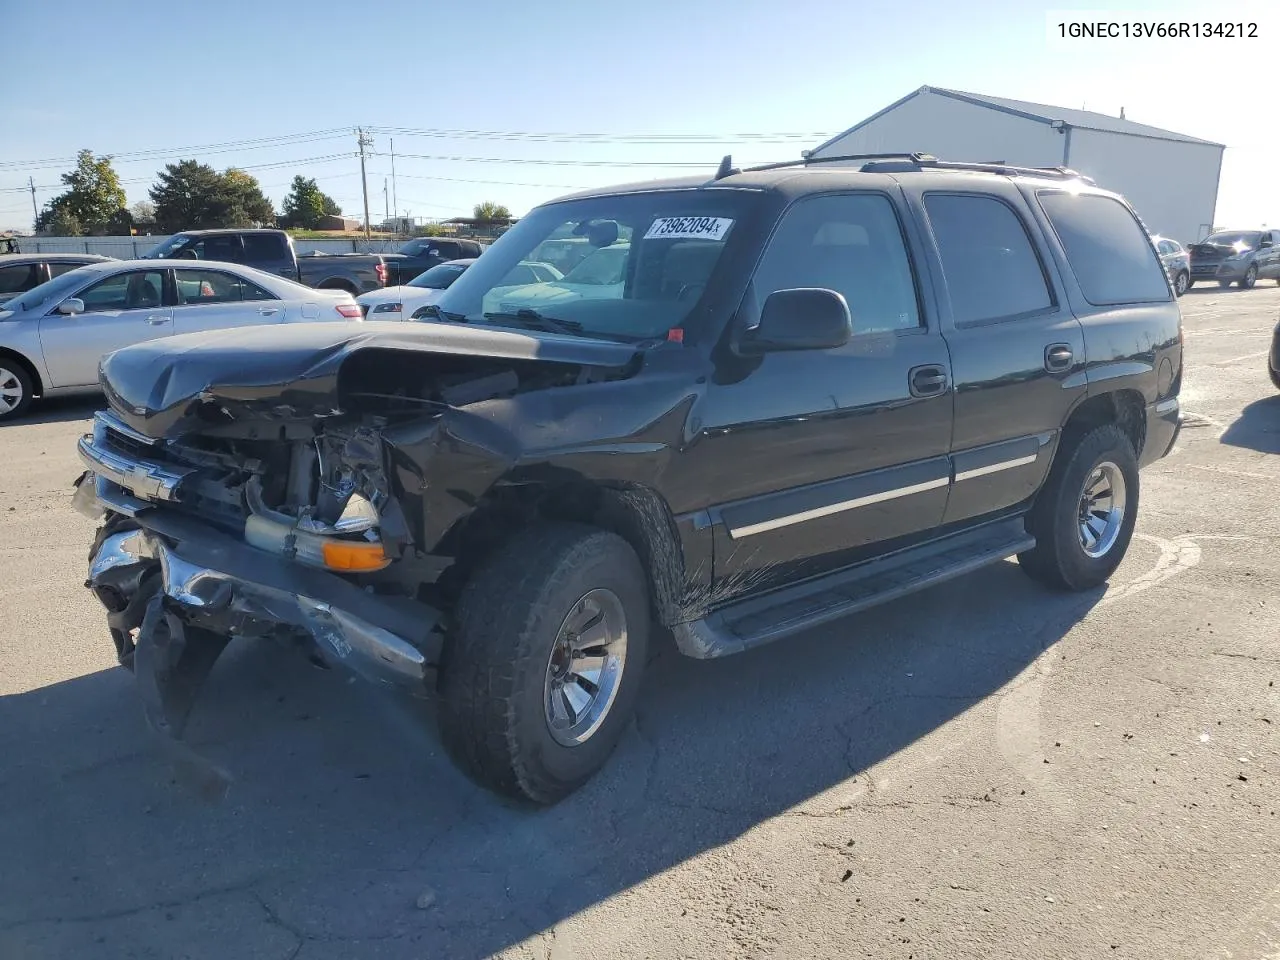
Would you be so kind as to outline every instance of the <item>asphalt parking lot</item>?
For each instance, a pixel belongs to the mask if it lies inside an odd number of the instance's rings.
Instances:
[[[1280,958],[1280,593],[1280,395],[1265,376],[1265,353],[1280,306],[1280,288],[1270,283],[1251,291],[1194,288],[1183,300],[1188,366],[1182,397],[1188,421],[1173,455],[1144,471],[1138,532],[1128,557],[1107,590],[1069,597],[1047,593],[1007,563],[799,639],[717,663],[662,656],[651,666],[637,721],[603,775],[555,809],[532,811],[499,801],[457,774],[440,749],[428,707],[385,697],[273,647],[232,647],[213,673],[188,737],[236,777],[227,798],[210,803],[178,783],[148,735],[129,677],[115,665],[101,610],[82,586],[92,525],[69,508],[75,442],[95,404],[55,401],[0,431],[0,957],[380,958],[835,957],[920,958]]]

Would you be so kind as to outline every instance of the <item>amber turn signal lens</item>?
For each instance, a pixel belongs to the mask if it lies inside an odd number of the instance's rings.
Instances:
[[[323,560],[326,567],[336,570],[358,572],[379,570],[389,565],[390,559],[386,557],[382,544],[339,541],[325,541],[323,545]]]

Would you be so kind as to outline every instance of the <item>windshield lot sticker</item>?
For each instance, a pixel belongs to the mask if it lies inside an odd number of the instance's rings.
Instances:
[[[643,239],[683,239],[690,238],[714,240],[722,240],[734,221],[727,218],[703,217],[668,217],[656,219],[645,235]]]

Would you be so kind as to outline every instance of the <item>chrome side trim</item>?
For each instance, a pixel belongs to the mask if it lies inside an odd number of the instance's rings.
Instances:
[[[950,482],[947,477],[937,479],[835,503],[794,514],[735,528],[729,528],[729,537],[736,539],[853,509],[899,498],[947,486]]]
[[[1037,453],[964,471],[956,474],[955,481],[960,481],[983,476],[1033,463],[1039,458]]]

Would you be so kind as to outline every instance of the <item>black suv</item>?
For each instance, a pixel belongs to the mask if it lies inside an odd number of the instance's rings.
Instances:
[[[650,641],[660,630],[693,658],[720,658],[806,629],[1014,555],[1028,575],[1062,590],[1089,590],[1109,578],[1128,548],[1139,502],[1139,467],[1166,455],[1177,437],[1183,349],[1179,308],[1151,241],[1125,201],[1066,171],[948,163],[916,155],[787,165],[581,193],[537,208],[503,236],[442,297],[430,322],[266,327],[167,338],[110,354],[100,371],[110,405],[79,445],[88,470],[78,483],[77,507],[104,520],[93,547],[88,583],[103,603],[121,662],[135,671],[153,726],[180,735],[197,686],[230,637],[286,638],[375,680],[439,694],[442,735],[456,761],[487,786],[544,803],[566,796],[603,765],[632,714]],[[624,266],[589,282],[502,285],[510,270],[553,237],[580,237]]]

